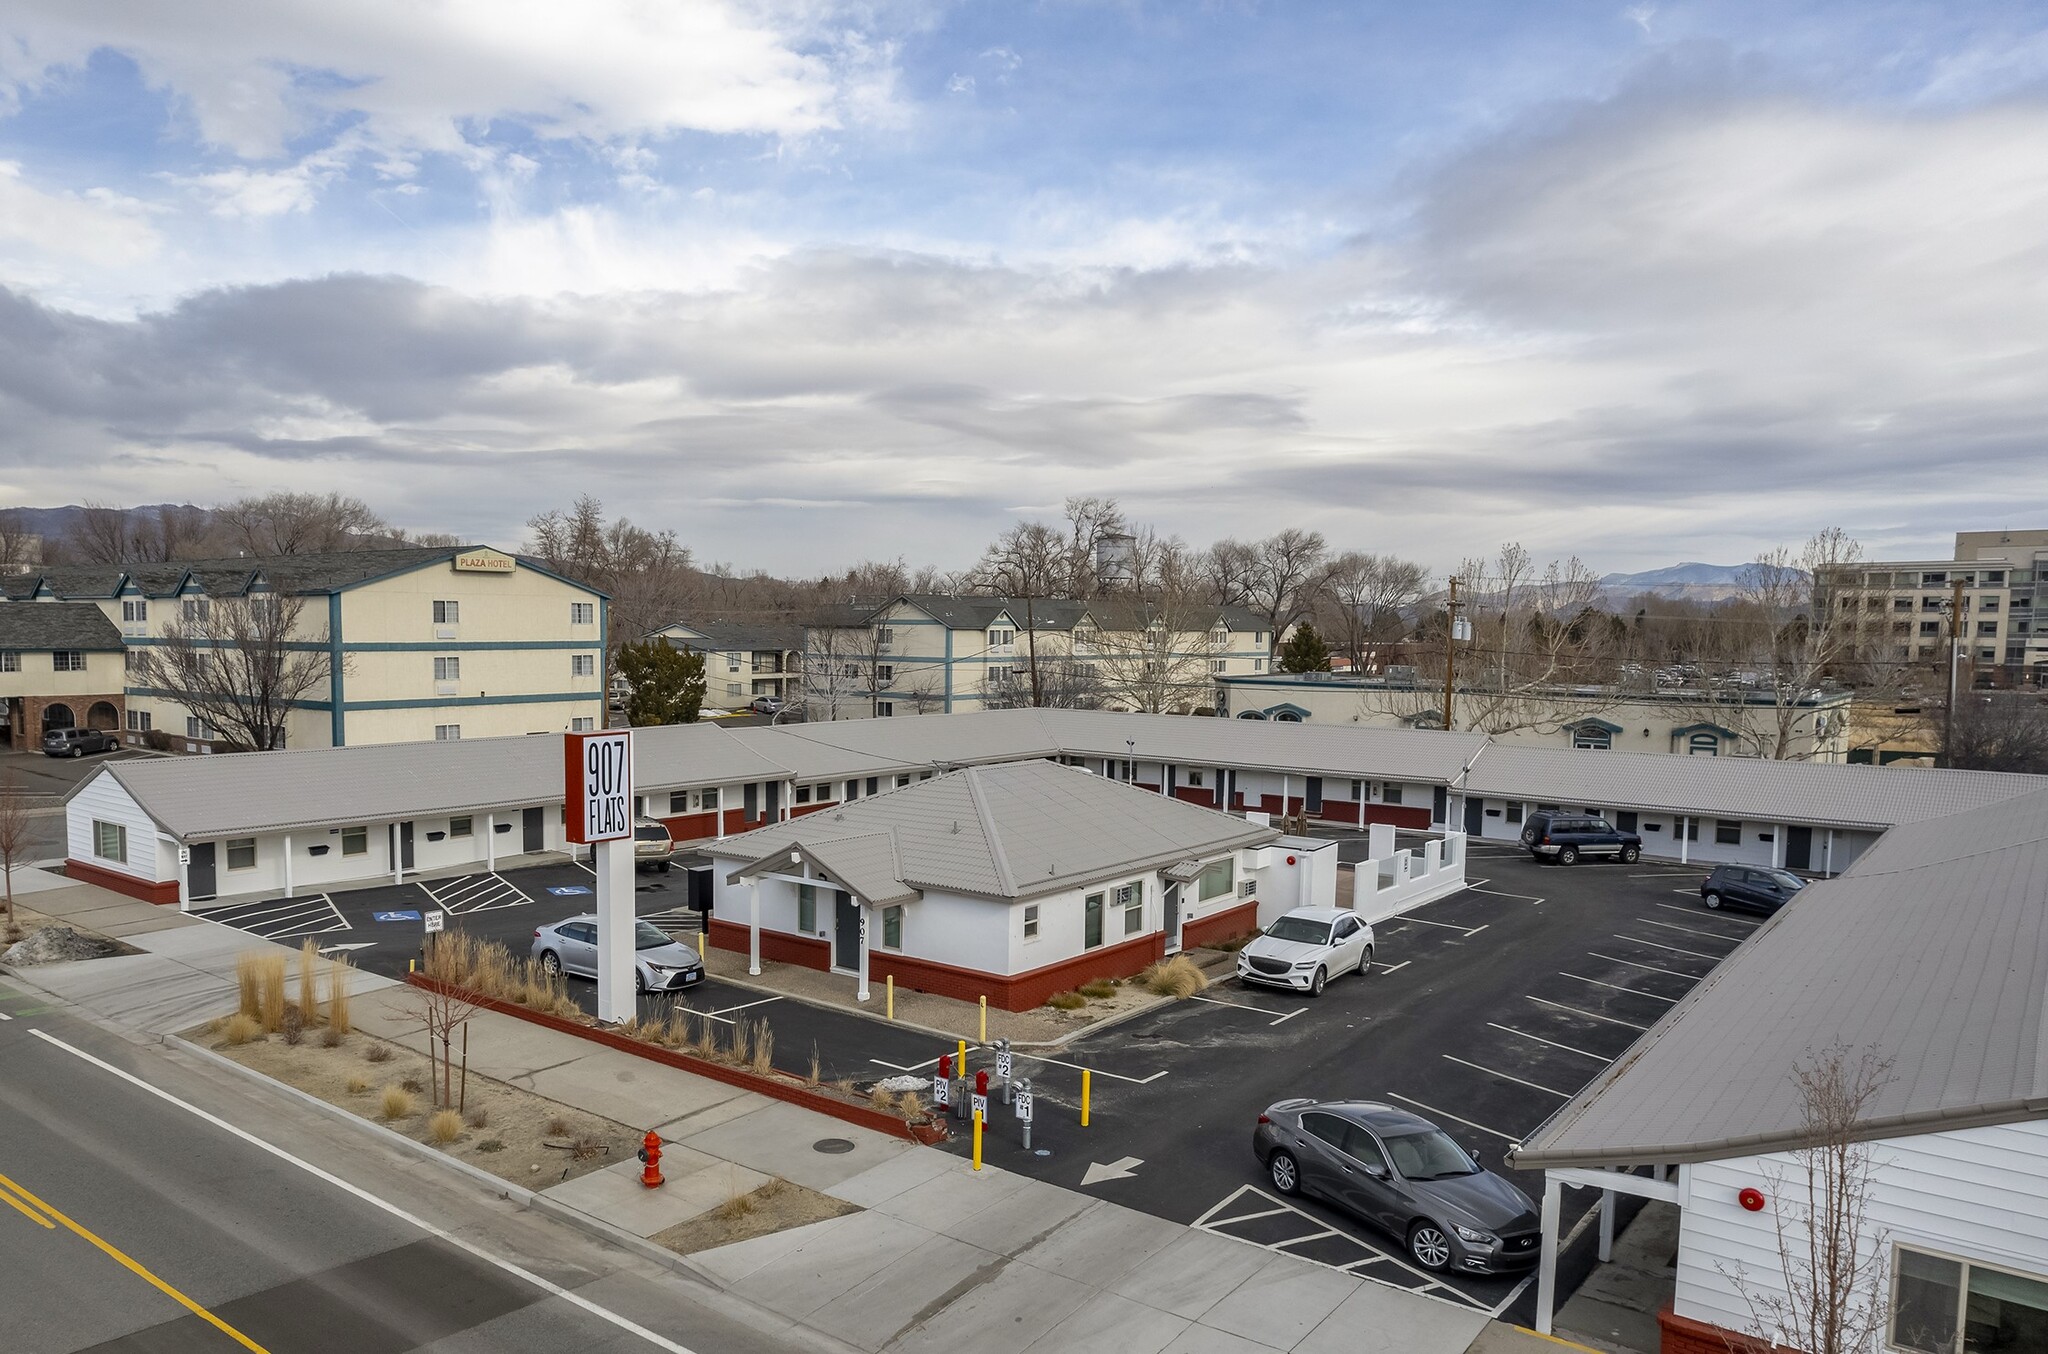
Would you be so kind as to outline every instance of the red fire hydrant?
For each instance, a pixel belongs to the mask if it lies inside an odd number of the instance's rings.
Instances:
[[[665,1183],[659,1169],[661,1154],[661,1138],[651,1129],[644,1137],[642,1146],[637,1155],[645,1165],[640,1180],[643,1186],[652,1189]]]

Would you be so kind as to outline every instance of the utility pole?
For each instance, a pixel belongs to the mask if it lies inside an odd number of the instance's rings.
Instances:
[[[1958,672],[1961,660],[1963,627],[1965,626],[1963,580],[1959,574],[1953,584],[1950,612],[1950,651],[1948,667],[1947,696],[1944,718],[1944,740],[1941,760],[1945,767],[1953,765],[1953,724],[1955,704],[1958,698]]]
[[[1448,578],[1448,596],[1445,621],[1445,684],[1443,708],[1443,728],[1447,731],[1454,730],[1453,706],[1455,661],[1455,641],[1458,625],[1458,615],[1463,605],[1457,598],[1458,580],[1454,575]]]

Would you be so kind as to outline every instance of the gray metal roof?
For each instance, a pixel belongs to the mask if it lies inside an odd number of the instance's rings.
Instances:
[[[675,645],[716,651],[767,650],[786,652],[801,652],[804,648],[805,626],[795,623],[782,625],[711,620],[697,621],[675,621],[672,625],[702,638],[698,640],[666,636]],[[655,636],[662,636],[662,631],[655,631]]]
[[[11,602],[0,604],[0,650],[50,650],[119,651],[124,646],[120,630],[98,605],[91,602]]]
[[[1875,829],[1963,811],[2048,787],[2048,777],[1965,771],[1531,747],[1496,742],[1479,755],[1463,785],[1468,792],[1488,797],[1548,802],[1580,807],[1645,809],[1747,820]]]
[[[766,753],[714,722],[638,728],[634,730],[634,776],[636,788],[647,790],[790,779],[795,771],[786,761]]]
[[[1261,767],[1307,774],[1448,783],[1488,744],[1485,735],[1358,726],[1048,709],[1034,712],[1064,753],[1172,762],[1185,767],[1225,766]]]
[[[1878,1094],[1863,1134],[1874,1139],[2048,1115],[2048,803],[2046,790],[1956,815],[1896,827],[1836,880],[1813,884],[1756,932],[1595,1081],[1566,1104],[1513,1155],[1518,1167],[1697,1162],[1797,1146],[1801,1107],[1793,1067],[1836,1041],[1892,1059],[1893,1082]]]
[[[27,597],[41,584],[57,597],[113,597],[127,584],[149,597],[175,595],[189,577],[211,596],[241,595],[260,579],[281,590],[303,594],[329,593],[452,560],[456,555],[484,547],[405,547],[259,557],[235,557],[106,565],[58,566],[36,570],[6,581],[7,595]],[[545,572],[545,566],[520,556],[520,566]],[[601,596],[602,591],[573,579],[562,580]]]
[[[1172,864],[1176,861],[1271,842],[1279,833],[1220,813],[1040,759],[993,766],[972,767],[708,845],[702,849],[717,858],[747,862],[753,872],[772,867],[795,848],[819,859],[855,859],[864,880],[841,876],[870,902],[896,884],[999,898],[1030,897]],[[886,838],[893,851],[894,878],[878,878],[885,862],[876,838]]]
[[[894,833],[885,831],[848,836],[827,836],[815,834],[788,850],[773,850],[734,874],[734,879],[795,868],[786,858],[791,850],[800,855],[827,879],[841,884],[872,905],[888,905],[916,898],[917,890],[903,880],[904,869]]]
[[[98,774],[112,776],[158,824],[178,839],[199,840],[360,823],[373,823],[558,801],[561,793],[563,754],[560,736],[531,736],[128,760],[106,764]],[[66,796],[74,797],[96,778],[88,778]]]

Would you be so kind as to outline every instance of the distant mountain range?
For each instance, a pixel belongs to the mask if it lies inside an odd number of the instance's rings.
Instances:
[[[1612,599],[1621,600],[1646,593],[1667,597],[1704,601],[1721,600],[1737,594],[1755,582],[1757,570],[1756,564],[1720,565],[1698,562],[1686,562],[1664,568],[1633,573],[1610,573],[1600,580],[1603,591]]]

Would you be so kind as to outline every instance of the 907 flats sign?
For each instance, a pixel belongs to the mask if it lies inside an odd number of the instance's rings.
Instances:
[[[632,746],[630,729],[566,734],[565,738],[565,777],[566,837],[571,843],[587,844],[631,838],[633,834],[633,801]]]

